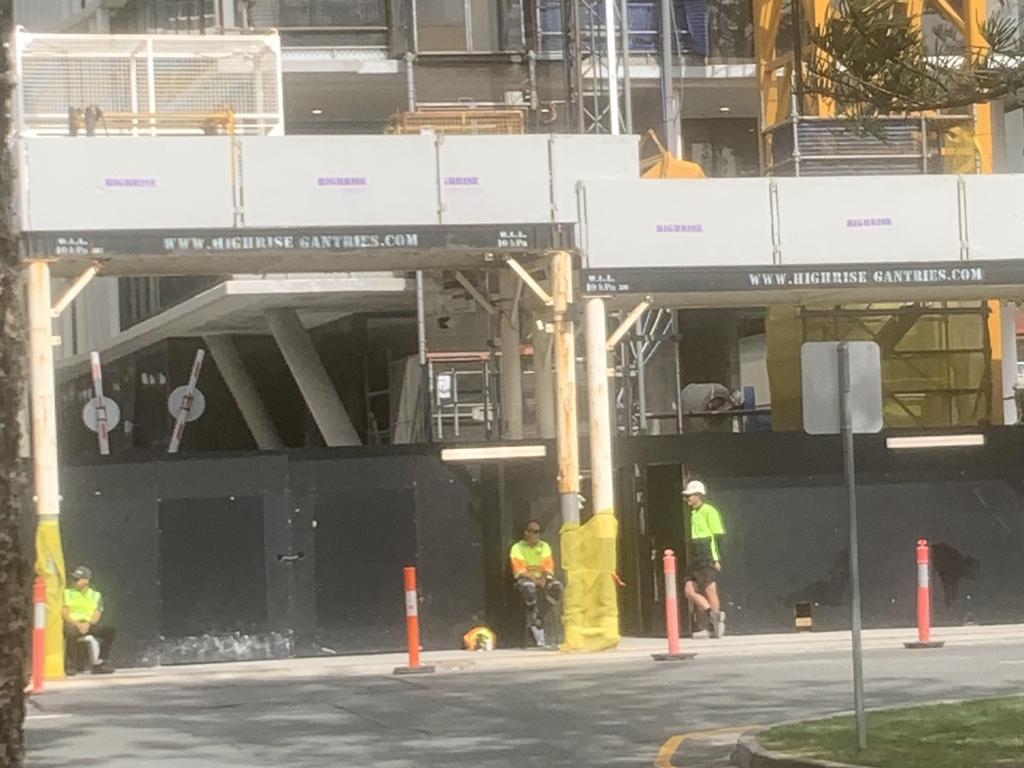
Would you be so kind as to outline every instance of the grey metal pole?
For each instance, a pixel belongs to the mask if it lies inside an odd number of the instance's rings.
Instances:
[[[856,501],[855,470],[853,431],[851,404],[851,383],[849,349],[844,341],[837,346],[838,373],[840,386],[840,426],[843,448],[844,478],[846,487],[849,516],[852,646],[854,686],[854,700],[858,749],[867,750],[867,728],[864,704],[863,662],[861,633],[861,603],[859,569],[858,523]]]
[[[623,127],[626,134],[633,134],[633,123],[631,89],[630,56],[630,28],[628,12],[628,0],[620,0],[621,53],[623,68],[623,116],[624,120]]]
[[[677,151],[678,136],[674,135],[676,126],[673,78],[673,42],[674,36],[673,32],[671,0],[661,0],[661,93],[663,120],[663,132],[665,147],[679,156],[682,154]]]

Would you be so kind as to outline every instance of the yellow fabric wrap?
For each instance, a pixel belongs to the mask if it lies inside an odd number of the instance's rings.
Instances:
[[[47,680],[64,678],[64,648],[62,612],[65,583],[65,565],[58,520],[38,520],[36,531],[36,556],[35,569],[37,576],[44,577],[46,584],[46,601],[45,672]]]
[[[612,511],[597,514],[585,524],[566,524],[561,530],[561,553],[562,565],[567,575],[563,614],[564,640],[561,651],[599,651],[616,648],[620,640],[617,586],[614,576],[617,568],[616,550],[618,521]]]

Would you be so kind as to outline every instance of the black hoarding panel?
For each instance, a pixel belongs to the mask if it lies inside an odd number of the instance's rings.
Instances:
[[[258,496],[235,496],[224,498],[163,499],[160,503],[160,590],[162,605],[161,631],[166,638],[178,638],[239,632],[254,634],[266,629],[267,609],[263,499]]]

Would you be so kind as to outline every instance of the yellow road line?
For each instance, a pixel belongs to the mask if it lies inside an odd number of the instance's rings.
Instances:
[[[654,762],[655,768],[674,768],[671,760],[683,742],[690,739],[742,731],[762,727],[755,724],[753,725],[733,726],[675,735],[666,740],[659,749]]]

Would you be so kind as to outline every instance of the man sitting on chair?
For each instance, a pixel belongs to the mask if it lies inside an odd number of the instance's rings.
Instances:
[[[92,571],[84,566],[79,566],[72,574],[73,586],[65,589],[62,613],[64,624],[65,648],[65,672],[71,676],[78,671],[77,660],[81,651],[86,650],[89,655],[92,674],[102,674],[114,671],[106,664],[115,633],[114,627],[101,624],[103,609],[102,594],[91,587]]]
[[[554,578],[555,564],[550,544],[540,539],[541,525],[537,520],[529,520],[524,529],[523,538],[511,547],[510,557],[513,577],[518,591],[528,612],[528,621],[536,646],[545,646],[544,632],[538,608],[538,594],[553,604],[561,600],[563,589],[562,584]]]

